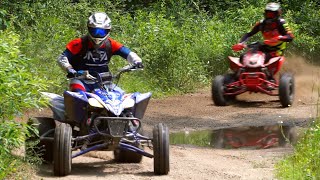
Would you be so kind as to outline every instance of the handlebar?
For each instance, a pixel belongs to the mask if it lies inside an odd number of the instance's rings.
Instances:
[[[257,42],[253,42],[247,45],[244,43],[239,43],[232,46],[232,50],[236,52],[240,51],[246,48],[251,49],[257,48],[258,47],[262,45],[275,46],[279,44],[279,42],[280,42],[284,39],[283,36],[279,36],[269,39],[267,39],[262,42],[256,41]]]
[[[67,78],[74,78],[76,79],[90,81],[96,83],[106,84],[110,83],[116,79],[119,79],[122,73],[127,72],[139,70],[143,70],[143,68],[138,68],[134,65],[126,65],[118,70],[118,72],[114,75],[110,72],[106,72],[100,73],[95,71],[85,70],[80,73],[75,75],[69,74],[68,73]]]
[[[236,52],[240,51],[244,49],[256,49],[260,46],[261,46],[262,43],[260,42],[253,42],[249,44],[247,44],[241,43],[233,45],[232,48],[232,50]]]

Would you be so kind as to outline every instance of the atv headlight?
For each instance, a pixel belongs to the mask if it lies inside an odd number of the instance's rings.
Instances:
[[[103,108],[103,106],[97,99],[93,98],[89,98],[88,101],[90,105],[90,106],[99,108]]]
[[[124,109],[133,107],[135,105],[135,101],[134,100],[130,98],[131,99],[128,98],[124,100],[123,103],[123,107]]]

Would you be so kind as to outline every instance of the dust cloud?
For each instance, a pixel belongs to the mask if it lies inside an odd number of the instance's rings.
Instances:
[[[313,64],[307,62],[304,58],[296,56],[296,57],[292,56],[287,58],[283,65],[282,69],[279,74],[281,74],[285,72],[288,72],[293,74],[295,79],[295,89],[296,87],[295,101],[297,101],[303,104],[308,104],[316,102],[318,102],[320,91],[320,66],[315,65],[311,65]]]

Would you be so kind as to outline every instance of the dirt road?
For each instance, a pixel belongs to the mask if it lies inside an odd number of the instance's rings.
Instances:
[[[231,106],[223,107],[217,107],[212,104],[210,89],[204,89],[192,94],[171,97],[163,99],[151,100],[144,119],[144,127],[146,131],[150,131],[153,125],[162,122],[167,124],[171,132],[176,132],[198,130],[208,130],[226,127],[274,124],[280,122],[291,124],[305,125],[318,114],[316,106],[318,99],[318,93],[320,73],[319,67],[313,67],[306,64],[300,59],[292,59],[290,64],[284,64],[284,71],[290,71],[295,74],[296,86],[296,91],[295,102],[293,106],[288,108],[281,108],[278,97],[272,97],[260,94],[244,94],[237,97],[237,102]],[[144,158],[141,164],[117,164],[112,161],[113,157],[112,153],[108,152],[95,152],[73,159],[73,162],[71,175],[59,179],[170,179],[275,179],[274,172],[274,164],[280,159],[293,151],[291,147],[283,148],[279,147],[267,149],[217,149],[193,146],[189,145],[170,145],[170,171],[168,176],[153,176],[153,160],[148,158]],[[52,175],[52,169],[51,165],[44,165],[38,173],[37,171],[36,179],[56,179]]]

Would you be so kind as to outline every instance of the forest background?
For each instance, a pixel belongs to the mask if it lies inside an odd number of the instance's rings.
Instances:
[[[87,33],[86,22],[88,17],[92,12],[101,11],[106,12],[112,20],[112,28],[111,37],[133,50],[143,59],[145,70],[140,72],[127,75],[121,80],[120,86],[128,92],[139,91],[151,91],[154,97],[160,97],[174,94],[190,92],[209,85],[213,76],[225,73],[229,67],[226,59],[228,55],[239,56],[231,50],[231,46],[239,41],[242,35],[250,30],[255,23],[263,18],[263,13],[267,0],[218,0],[214,1],[206,0],[115,0],[111,1],[85,0],[0,0],[0,133],[0,179],[21,171],[24,167],[34,163],[33,159],[14,157],[10,152],[23,144],[27,127],[26,123],[14,121],[16,117],[22,116],[26,110],[38,108],[42,108],[45,103],[38,92],[45,91],[61,94],[67,87],[67,80],[65,74],[57,64],[57,58],[62,52],[69,41]],[[295,41],[289,44],[286,55],[300,56],[308,60],[310,64],[319,65],[320,43],[320,3],[315,0],[282,0],[281,3],[283,15],[295,35]],[[316,177],[316,172],[319,172],[319,160],[315,161],[312,157],[319,157],[320,151],[315,150],[309,151],[310,147],[314,147],[320,136],[319,131],[306,131],[306,137],[297,148],[297,154],[288,158],[278,166],[280,177],[290,178],[290,169],[287,165],[294,161],[301,164],[301,177]],[[113,72],[127,63],[119,57],[114,57],[109,64]],[[249,41],[258,41],[262,39],[260,33]],[[319,129],[317,123],[314,128]]]

